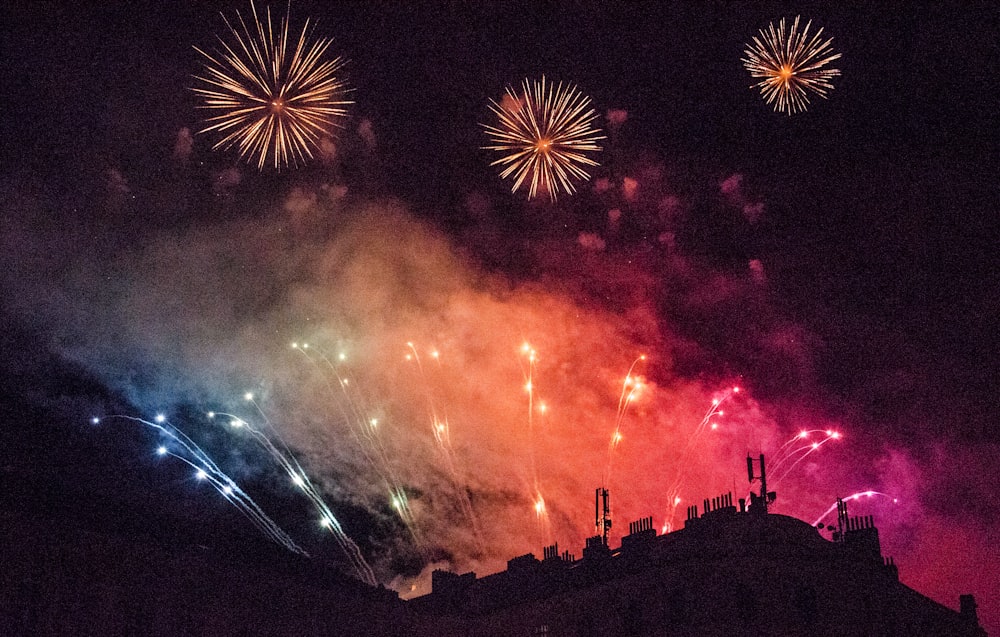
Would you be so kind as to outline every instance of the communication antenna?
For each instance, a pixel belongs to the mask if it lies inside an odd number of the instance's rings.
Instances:
[[[597,488],[595,494],[595,525],[597,528],[597,532],[602,538],[603,544],[607,547],[609,531],[612,527],[612,521],[610,516],[609,495],[608,489],[604,488]]]
[[[748,479],[751,484],[756,481],[760,481],[760,494],[758,495],[751,492],[750,497],[750,510],[759,513],[766,514],[769,505],[775,501],[776,497],[776,492],[772,491],[768,492],[766,484],[766,471],[764,454],[760,454],[759,458],[760,476],[754,476],[754,459],[748,455],[747,459]]]
[[[842,499],[838,497],[837,500],[837,523],[838,529],[833,536],[835,541],[844,541],[845,535],[844,535],[849,523],[849,517],[847,507],[847,503]]]

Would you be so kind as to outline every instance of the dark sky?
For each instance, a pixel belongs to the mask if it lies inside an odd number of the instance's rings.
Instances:
[[[5,320],[10,321],[7,412],[20,415],[40,404],[67,420],[78,406],[120,404],[144,411],[170,375],[199,368],[193,358],[206,335],[226,332],[254,339],[315,316],[289,290],[340,277],[353,260],[327,272],[312,256],[339,249],[375,250],[362,239],[352,242],[354,211],[371,202],[400,201],[416,259],[439,249],[454,259],[428,270],[468,268],[471,289],[489,288],[496,298],[558,294],[574,299],[576,317],[592,311],[616,330],[609,341],[659,349],[665,364],[647,374],[670,392],[736,377],[753,388],[775,436],[794,431],[803,412],[854,428],[857,444],[882,452],[845,452],[834,478],[815,486],[817,502],[848,493],[851,470],[889,485],[894,477],[909,484],[921,502],[889,531],[920,538],[892,544],[901,555],[903,580],[953,606],[960,591],[986,596],[997,580],[983,576],[961,591],[961,567],[947,573],[918,555],[943,531],[947,547],[973,542],[965,561],[996,558],[993,497],[1000,360],[998,329],[998,83],[1000,10],[988,3],[845,6],[841,3],[428,3],[295,1],[291,6],[293,27],[308,17],[344,58],[353,101],[334,159],[297,170],[256,172],[200,135],[184,161],[173,155],[179,131],[200,126],[192,76],[201,66],[193,46],[210,47],[243,2],[103,3],[97,8],[43,2],[5,10],[2,31],[2,169]],[[599,111],[626,110],[628,119],[606,142],[594,178],[636,178],[646,203],[597,194],[588,184],[555,205],[530,202],[495,175],[480,126],[506,86],[542,76],[575,83]],[[775,113],[760,99],[740,61],[745,43],[773,19],[811,18],[841,55],[832,93],[794,116]],[[6,472],[23,469],[36,453],[46,466],[83,463],[48,428],[41,444],[29,434],[8,434]],[[444,542],[422,553],[397,548],[407,540],[383,523],[369,550],[402,556],[391,566],[404,571],[462,551]],[[95,453],[74,476],[122,461],[136,477],[151,467],[122,457],[141,442],[94,442],[90,430],[75,430],[71,438]],[[341,185],[351,194],[308,233],[295,211],[296,192],[328,194]],[[202,302],[194,283],[177,275],[186,265],[218,284],[227,313]],[[235,345],[193,385],[218,386],[239,365]],[[372,289],[413,289],[410,263],[373,277]],[[124,491],[115,519],[148,489],[171,491],[179,484],[144,478]],[[331,494],[363,528],[370,503],[330,486]],[[682,203],[680,217],[652,222],[648,213],[668,193]],[[600,255],[579,256],[578,234],[598,233],[608,246]],[[142,313],[142,291],[165,303],[162,315]],[[176,365],[165,363],[178,339],[194,339]],[[749,283],[752,260],[766,272],[766,290]],[[763,203],[759,219],[740,214],[740,206]],[[330,484],[349,465],[331,459]],[[608,222],[611,207],[623,211],[623,226]],[[720,184],[736,176],[737,189],[728,198]],[[651,325],[635,319],[635,309],[649,308]],[[204,398],[183,379],[187,401]],[[997,623],[996,601],[979,601]],[[522,302],[525,315],[548,301]],[[504,310],[517,322],[520,299]],[[677,242],[666,256],[664,232]],[[498,276],[508,296],[494,291]]]
[[[303,2],[293,6],[293,18],[311,16],[349,62],[347,73],[356,90],[354,116],[375,121],[381,150],[379,187],[431,211],[464,196],[469,180],[487,180],[479,123],[487,119],[486,100],[527,75],[567,79],[592,96],[598,109],[625,108],[631,115],[621,145],[721,171],[745,171],[774,212],[775,241],[797,258],[794,268],[809,281],[820,279],[825,299],[852,312],[871,313],[940,349],[989,363],[996,360],[991,298],[997,282],[991,250],[997,236],[994,220],[997,117],[994,98],[996,13],[983,6],[956,11],[937,5],[913,6],[904,11],[770,4],[640,3],[621,8],[553,3],[462,6],[338,3],[335,10]],[[149,149],[168,147],[178,128],[196,123],[190,75],[200,68],[191,44],[210,47],[223,22],[217,11],[242,9],[225,2],[165,7],[157,3],[91,9],[41,3],[14,12],[6,27],[5,171],[78,193],[91,172],[126,160],[150,180],[163,168]],[[750,88],[740,62],[744,41],[774,18],[795,12],[814,18],[842,53],[835,97],[794,118],[770,114]],[[837,276],[824,272],[835,262]]]

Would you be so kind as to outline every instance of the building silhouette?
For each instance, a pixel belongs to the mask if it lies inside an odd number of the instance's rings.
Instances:
[[[901,584],[893,559],[883,557],[877,528],[872,517],[849,517],[845,502],[838,501],[838,521],[831,541],[822,537],[818,529],[796,518],[770,513],[767,508],[777,495],[767,491],[763,455],[756,476],[753,459],[747,458],[750,482],[760,482],[760,493],[734,504],[731,493],[705,500],[700,514],[697,506],[689,507],[684,529],[658,536],[649,517],[631,523],[618,548],[608,547],[607,531],[610,527],[606,490],[598,489],[595,510],[597,535],[588,538],[580,560],[555,546],[545,547],[540,561],[533,553],[511,559],[505,571],[479,578],[472,573],[433,572],[432,593],[410,602],[420,614],[455,619],[454,634],[493,636],[558,635],[575,636],[744,635],[863,636],[892,635],[986,635],[979,625],[974,597],[962,594],[959,612],[948,608]]]
[[[431,594],[405,602],[385,588],[372,588],[340,576],[304,558],[284,554],[239,556],[196,545],[179,547],[142,538],[70,529],[44,517],[0,511],[4,569],[0,569],[0,635],[237,635],[428,636],[544,636],[789,635],[872,636],[887,635],[983,636],[972,595],[962,595],[956,612],[901,584],[893,561],[882,556],[878,532],[871,517],[851,517],[841,501],[831,542],[804,521],[767,511],[775,496],[750,465],[750,475],[762,488],[746,503],[727,494],[705,500],[701,507],[689,507],[684,528],[658,535],[649,517],[634,521],[616,549],[608,545],[610,521],[606,490],[596,491],[595,535],[587,540],[580,559],[554,545],[543,548],[541,559],[532,554],[512,558],[503,572],[483,576],[434,571]]]

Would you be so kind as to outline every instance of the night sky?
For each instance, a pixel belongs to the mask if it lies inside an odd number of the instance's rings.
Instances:
[[[746,453],[779,459],[802,429],[843,434],[777,468],[778,511],[812,522],[838,497],[872,489],[884,494],[851,502],[851,513],[876,516],[885,554],[894,556],[903,582],[953,608],[960,593],[975,593],[986,630],[1000,631],[996,498],[998,378],[998,110],[1000,10],[990,4],[843,7],[841,3],[480,3],[312,2],[291,2],[293,30],[308,17],[344,58],[352,105],[328,152],[303,168],[257,171],[201,134],[193,77],[202,66],[194,47],[211,48],[244,2],[104,3],[93,9],[45,2],[6,10],[2,22],[2,163],[3,415],[0,451],[7,508],[118,533],[157,535],[167,543],[262,543],[254,528],[177,459],[154,457],[158,431],[113,414],[152,418],[159,412],[199,442],[298,542],[336,563],[343,555],[265,451],[204,416],[207,411],[231,412],[272,431],[307,470],[381,581],[404,593],[425,591],[431,566],[490,573],[510,558],[556,541],[573,551],[592,533],[591,493],[603,483],[612,490],[616,540],[629,521],[652,514],[658,529],[683,524],[681,508],[730,490],[744,497]],[[507,86],[542,77],[573,83],[590,98],[606,137],[591,179],[554,203],[511,191],[492,166],[482,127]],[[841,57],[830,96],[789,117],[764,104],[741,62],[745,43],[769,22],[800,15],[822,29]],[[618,410],[625,375],[638,356],[635,400]],[[292,341],[310,343],[330,361],[289,348]],[[392,507],[393,488],[409,498],[405,516]],[[617,422],[623,440],[608,450]]]

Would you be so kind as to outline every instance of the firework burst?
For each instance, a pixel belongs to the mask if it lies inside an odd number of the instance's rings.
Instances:
[[[752,44],[748,44],[742,62],[753,78],[764,78],[750,88],[759,88],[767,104],[774,104],[775,111],[783,111],[789,114],[806,110],[809,103],[809,92],[825,98],[828,91],[833,89],[830,79],[840,75],[840,70],[822,67],[841,56],[833,53],[831,48],[832,38],[822,41],[822,28],[811,37],[809,35],[810,21],[799,32],[799,17],[796,17],[790,31],[786,31],[784,17],[780,20],[776,30],[774,23],[769,24],[767,30],[760,29],[760,38],[754,36]]]
[[[594,123],[598,116],[590,106],[590,98],[580,93],[575,86],[560,83],[555,86],[543,79],[532,83],[525,78],[522,91],[519,95],[513,87],[508,87],[501,103],[491,100],[490,109],[498,118],[497,125],[483,125],[490,142],[484,149],[503,153],[491,165],[501,167],[500,178],[514,177],[512,192],[516,191],[530,175],[529,198],[534,198],[539,190],[547,191],[552,201],[556,201],[557,193],[561,190],[568,194],[575,192],[573,182],[590,178],[584,167],[600,165],[586,154],[601,151],[596,142],[604,137]]]
[[[211,54],[195,47],[204,59],[204,74],[194,76],[202,85],[192,89],[201,99],[200,107],[209,113],[201,133],[212,133],[219,136],[212,149],[237,147],[240,157],[262,170],[267,163],[277,169],[305,164],[346,114],[346,86],[339,73],[345,62],[341,57],[325,59],[331,39],[311,39],[308,19],[297,39],[289,40],[289,16],[282,20],[279,28],[273,28],[270,8],[262,21],[251,1],[252,20],[248,23],[237,11],[237,21],[232,23],[223,15],[231,41],[218,37],[221,49]]]

